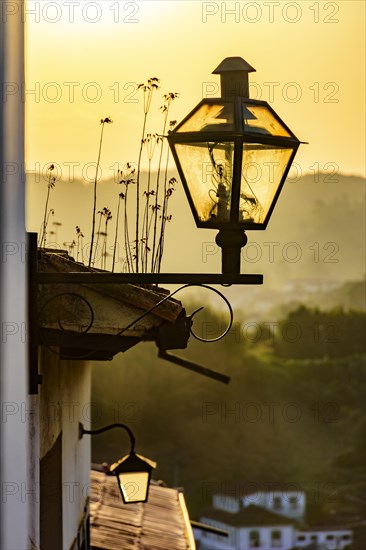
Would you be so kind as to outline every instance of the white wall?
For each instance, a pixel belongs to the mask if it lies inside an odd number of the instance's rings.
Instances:
[[[304,492],[298,491],[282,490],[284,491],[260,491],[244,497],[242,501],[244,507],[251,505],[261,506],[273,512],[294,519],[301,519],[305,516],[306,502],[306,497]],[[274,499],[279,498],[282,506],[278,508],[274,508]],[[293,498],[295,506],[291,503]]]
[[[226,495],[218,494],[213,495],[213,502],[212,504],[214,508],[221,509],[230,512],[235,513],[239,511],[240,507],[240,502],[238,498],[233,497]]]
[[[342,550],[346,547],[351,545],[352,541],[352,531],[346,529],[341,531],[339,530],[334,530],[334,531],[330,529],[329,531],[308,531],[304,532],[298,531],[297,536],[296,545],[300,548],[308,545],[315,540],[312,537],[316,536],[317,542],[321,545],[323,545],[326,550]],[[349,540],[342,540],[342,536],[347,535],[349,536]],[[327,537],[329,535],[335,537],[331,540],[328,540]],[[298,538],[299,536],[304,537],[304,540],[299,540]]]
[[[316,536],[319,544],[326,550],[342,550],[352,544],[352,531],[348,530],[310,531],[303,532],[297,530],[291,526],[269,527],[234,528],[208,518],[202,517],[201,521],[206,524],[226,530],[229,530],[229,537],[225,538],[205,532],[201,532],[199,536],[201,543],[201,547],[205,550],[243,550],[250,549],[250,531],[259,531],[260,535],[260,545],[258,548],[264,550],[274,549],[281,550],[289,550],[295,546],[299,548],[306,547],[313,541],[312,536]],[[272,545],[272,531],[281,531],[281,545],[274,547]],[[348,535],[350,540],[342,540],[343,535]],[[327,539],[327,535],[331,535],[335,538],[332,540]],[[303,536],[305,540],[299,541],[298,536]]]
[[[24,411],[27,407],[27,364],[26,327],[26,301],[27,297],[25,251],[25,207],[24,148],[24,107],[20,93],[15,91],[24,81],[24,32],[22,18],[23,4],[22,0],[14,0],[1,6],[4,10],[0,22],[0,86],[6,83],[12,87],[14,93],[6,96],[5,101],[0,101],[0,170],[1,174],[0,197],[0,226],[1,248],[0,277],[0,311],[1,345],[0,351],[2,420],[0,429],[1,445],[1,547],[7,550],[22,550],[29,547],[28,530],[29,496],[25,493],[28,487],[27,468],[27,449],[28,427],[24,417]]]
[[[68,361],[60,360],[56,354],[42,347],[40,366],[40,371],[42,375],[42,383],[40,387],[40,404],[39,408],[40,426],[40,460],[44,457],[52,447],[62,431],[62,486],[63,548],[69,549],[77,535],[79,524],[84,514],[84,508],[89,495],[91,456],[91,443],[90,436],[86,435],[79,441],[79,421],[83,424],[85,429],[90,429],[90,424],[92,409],[90,398],[91,386],[91,363],[79,361]]]
[[[260,544],[259,548],[263,550],[268,550],[274,548],[278,550],[288,550],[293,548],[296,536],[296,532],[292,526],[284,526],[240,528],[230,527],[227,525],[204,517],[200,520],[206,524],[226,530],[229,530],[229,537],[225,538],[211,533],[202,532],[200,536],[201,547],[208,550],[241,550],[250,549],[250,531],[259,531],[260,535]],[[272,531],[281,531],[281,545],[276,547],[272,547]]]
[[[40,488],[40,440],[39,411],[39,395],[28,395],[28,412],[27,417],[29,432],[29,444],[28,467],[28,481],[31,500],[29,510],[29,538],[35,546],[40,538],[40,523],[39,510]]]
[[[202,517],[200,520],[203,523],[229,532],[229,536],[225,537],[204,531],[201,531],[199,538],[200,542],[200,548],[203,548],[205,550],[236,550],[238,547],[238,529],[236,528],[209,518]]]
[[[304,492],[287,490],[281,491],[263,491],[261,490],[255,493],[242,497],[240,504],[239,498],[224,494],[213,494],[213,507],[234,513],[239,511],[241,503],[244,507],[252,505],[259,506],[279,514],[290,518],[299,520],[304,518],[306,506],[306,497]],[[274,499],[280,499],[281,504],[281,508],[275,508],[274,503]]]
[[[267,550],[272,549],[271,536],[272,531],[281,531],[281,546],[277,546],[275,550],[288,550],[293,547],[294,533],[294,529],[290,526],[272,526],[274,527],[244,528],[239,529],[239,544],[238,548],[243,549],[250,548],[250,531],[260,531],[260,544],[259,548]]]
[[[79,422],[83,423],[84,429],[90,429],[92,409],[90,401],[91,395],[91,363],[87,363],[67,361],[61,361],[61,368],[62,378],[60,387],[63,404],[70,403],[63,411],[62,425],[63,435],[62,459],[63,465],[62,475],[63,483],[63,538],[64,548],[70,548],[77,533],[79,524],[84,514],[85,504],[89,495],[91,458],[91,436],[85,435],[79,441]]]

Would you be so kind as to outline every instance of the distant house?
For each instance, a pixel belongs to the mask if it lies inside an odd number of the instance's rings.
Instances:
[[[346,550],[351,549],[353,534],[350,529],[331,526],[327,527],[308,527],[305,522],[306,504],[306,496],[304,491],[294,490],[289,484],[281,485],[277,484],[269,489],[257,491],[231,491],[214,494],[212,501],[213,506],[203,513],[200,519],[205,524],[227,531],[229,535],[226,539],[213,533],[194,531],[200,550],[247,550],[255,548],[265,550],[298,550],[302,549],[315,550]]]
[[[299,490],[291,484],[270,483],[266,485],[264,490],[260,487],[253,489],[247,488],[227,491],[223,494],[217,494],[213,495],[213,507],[229,511],[238,511],[241,507],[245,508],[254,505],[283,516],[301,521],[305,516],[306,500],[304,492]]]
[[[353,538],[353,534],[351,530],[332,526],[326,527],[320,527],[302,528],[297,531],[295,547],[299,549],[308,548],[312,546],[318,549],[335,550],[347,550],[351,548]]]
[[[201,521],[206,524],[229,531],[229,536],[225,540],[217,535],[209,533],[196,534],[196,538],[200,540],[200,548],[207,550],[212,550],[216,549],[225,550],[260,548],[264,549],[277,548],[283,550],[292,548],[293,544],[293,534],[295,521],[274,513],[259,506],[250,505],[246,507],[241,507],[239,511],[235,512],[229,512],[222,509],[212,508],[201,516]]]

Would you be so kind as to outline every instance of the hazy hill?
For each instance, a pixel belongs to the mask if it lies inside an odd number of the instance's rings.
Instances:
[[[290,269],[290,274],[302,274],[301,278],[317,278],[324,279],[327,275],[338,280],[356,278],[364,273],[365,179],[339,174],[333,177],[336,181],[329,183],[324,182],[325,176],[320,175],[320,182],[316,183],[311,175],[304,176],[296,183],[286,182],[267,230],[249,232],[249,243],[280,243],[263,246],[261,260],[259,252],[255,255],[255,247],[243,254],[243,270],[253,271],[270,263],[271,267],[267,274],[280,271],[279,276]],[[55,187],[51,192],[49,207],[55,209],[54,219],[62,223],[59,233],[59,243],[75,238],[75,226],[79,225],[87,237],[90,238],[93,197],[93,185],[77,179],[57,181]],[[171,202],[173,218],[167,237],[172,249],[178,241],[183,249],[186,242],[186,231],[197,243],[212,242],[216,231],[196,229],[183,191],[179,182]],[[48,182],[39,175],[31,173],[27,177],[27,217],[29,230],[38,231],[42,221]],[[118,195],[124,188],[110,180],[106,181],[101,180],[98,184],[98,195],[97,210],[107,205],[115,215]],[[190,264],[200,271],[205,260],[191,256]],[[301,257],[288,247],[291,242],[299,243],[302,248]],[[166,255],[167,267],[177,263]],[[323,248],[328,243],[336,243],[334,247]],[[208,265],[212,258],[208,255],[206,259]],[[309,247],[318,242],[320,247]],[[271,259],[270,250],[274,251]]]
[[[363,279],[365,272],[365,182],[363,178],[337,174],[331,175],[305,175],[295,183],[289,181],[285,185],[267,230],[248,232],[249,241],[242,254],[242,272],[264,273],[264,283],[263,287],[234,287],[224,291],[236,308],[252,312],[257,316],[284,302],[328,300],[332,304],[332,292],[338,293],[338,286],[348,281]],[[167,227],[165,255],[162,271],[197,272],[220,272],[220,251],[214,246],[215,230],[197,230],[180,182],[171,200],[173,220]],[[55,187],[51,192],[49,207],[55,209],[55,215],[50,220],[50,229],[56,229],[52,224],[55,220],[63,224],[58,229],[57,243],[62,247],[64,242],[70,242],[76,238],[75,225],[80,226],[85,236],[85,244],[90,240],[93,196],[93,185],[77,179],[71,181],[57,181]],[[34,174],[27,174],[27,230],[38,231],[41,225],[47,189],[46,180]],[[123,187],[111,181],[101,180],[98,184],[97,211],[107,205],[112,211],[113,217],[110,226],[109,246],[111,253],[115,226],[117,198]],[[117,256],[123,257],[122,242]],[[192,288],[189,295],[194,296],[198,293]],[[354,306],[354,296],[351,300]]]

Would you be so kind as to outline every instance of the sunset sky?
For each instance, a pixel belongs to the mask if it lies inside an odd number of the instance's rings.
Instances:
[[[179,121],[204,97],[218,95],[218,76],[210,74],[226,56],[241,56],[257,69],[251,76],[251,96],[267,100],[300,139],[310,144],[301,147],[296,160],[304,173],[319,170],[338,170],[343,173],[365,175],[365,3],[361,1],[313,2],[309,1],[293,2],[223,2],[173,1],[99,2],[27,1],[27,90],[34,93],[27,93],[27,167],[31,170],[51,162],[60,164],[64,178],[69,176],[69,166],[64,163],[75,163],[75,173],[81,173],[85,164],[96,160],[100,118],[110,116],[114,122],[106,131],[102,163],[103,175],[110,176],[114,173],[110,168],[115,162],[123,163],[137,159],[142,120],[141,92],[136,92],[136,85],[153,76],[161,78],[161,88],[155,96],[148,131],[161,132],[162,117],[158,110],[162,94],[171,91],[180,92],[180,98],[172,105],[171,118]]]

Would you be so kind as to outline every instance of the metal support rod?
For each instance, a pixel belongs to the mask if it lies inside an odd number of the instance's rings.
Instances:
[[[200,530],[216,534],[217,535],[225,537],[228,537],[229,535],[228,531],[205,524],[190,519],[190,523],[192,527]]]
[[[172,363],[183,367],[205,376],[221,382],[227,385],[230,381],[232,379],[228,376],[203,366],[197,364],[178,356],[169,354],[162,350],[159,350],[158,357],[166,360]]]
[[[123,284],[192,284],[200,285],[203,284],[232,285],[263,284],[263,274],[254,274],[226,273],[222,274],[190,273],[135,273],[81,272],[53,273],[37,272],[37,282],[41,284],[50,283],[104,284],[108,283]],[[239,261],[240,259],[240,250],[239,252]]]
[[[81,439],[84,434],[91,435],[96,435],[110,430],[114,428],[121,428],[128,432],[131,444],[131,453],[134,452],[135,443],[135,439],[134,435],[131,430],[127,425],[120,423],[115,423],[96,430],[85,430],[82,423],[79,423],[79,439]]]
[[[241,249],[247,244],[247,236],[243,230],[239,228],[235,228],[233,229],[221,229],[216,236],[216,243],[222,250],[222,274],[231,279],[235,279],[235,277],[239,277],[251,276],[249,275],[240,275]],[[263,280],[263,275],[254,275],[254,277],[261,278],[261,282],[257,282],[253,284],[262,284]]]
[[[37,307],[37,233],[28,233],[28,356],[29,354],[28,382],[29,394],[34,395],[38,393],[38,385],[40,381],[38,373],[38,328],[39,330]]]

